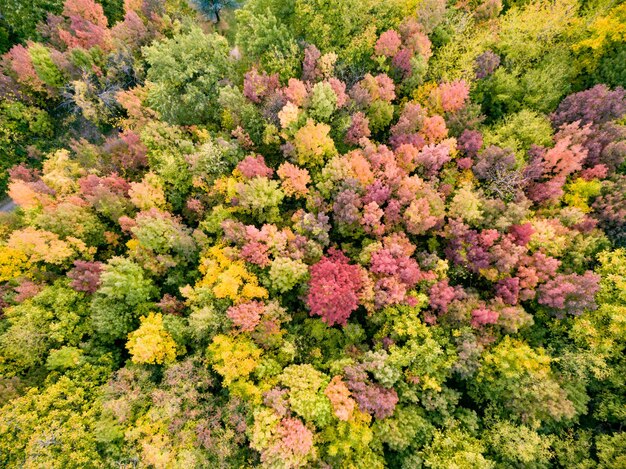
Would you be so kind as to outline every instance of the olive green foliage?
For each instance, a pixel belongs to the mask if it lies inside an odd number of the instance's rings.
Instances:
[[[126,258],[117,257],[111,259],[105,267],[101,277],[101,286],[92,301],[91,307],[92,311],[92,320],[95,333],[104,340],[122,339],[139,324],[139,316],[147,314],[156,293],[156,289],[141,267]]]
[[[147,77],[149,84],[148,103],[160,113],[165,121],[175,124],[200,124],[216,118],[219,112],[216,99],[220,88],[219,82],[230,75],[231,66],[227,41],[221,35],[204,33],[199,27],[194,26],[188,31],[154,44],[144,49],[144,55],[149,66]]]
[[[2,365],[8,375],[31,369],[36,366],[44,364],[50,351],[63,345],[77,346],[90,330],[88,318],[88,304],[83,294],[76,292],[61,281],[56,284],[48,287],[33,298],[12,308],[6,312],[7,327],[3,335],[0,344],[2,356]]]
[[[8,176],[7,172],[9,168],[22,162],[36,163],[29,156],[29,150],[47,149],[54,134],[53,120],[45,110],[18,101],[6,100],[0,104],[0,188],[2,192],[6,191]]]

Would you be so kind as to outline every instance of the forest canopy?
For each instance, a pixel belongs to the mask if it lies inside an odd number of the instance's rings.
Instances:
[[[626,468],[626,4],[611,0],[333,0],[249,0],[240,2],[204,0],[0,0],[0,189],[17,207],[0,215],[0,468],[433,468]]]

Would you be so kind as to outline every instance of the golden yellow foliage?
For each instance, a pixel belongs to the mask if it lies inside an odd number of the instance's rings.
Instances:
[[[28,257],[23,251],[14,248],[3,246],[5,247],[0,247],[0,282],[8,281],[23,275],[30,269],[30,263]]]
[[[583,40],[573,45],[574,52],[584,53],[586,52],[590,55],[583,60],[583,64],[589,67],[593,68],[597,62],[612,45],[626,41],[626,4],[622,4],[612,9],[606,16],[595,19],[587,28],[589,35]]]
[[[164,329],[162,315],[151,313],[147,316],[141,316],[141,326],[135,331],[130,333],[128,337],[127,348],[131,354],[133,363],[146,364],[160,364],[172,362],[176,359],[176,344],[169,333]]]
[[[259,363],[259,359],[261,355],[261,350],[250,340],[242,336],[235,338],[221,334],[214,337],[213,341],[208,349],[213,365],[213,369],[223,377],[225,386],[230,385],[233,381],[246,378],[255,370]]]
[[[217,298],[227,298],[237,303],[246,301],[256,298],[265,298],[269,295],[266,289],[258,285],[258,280],[256,276],[248,272],[243,261],[239,260],[233,261],[227,256],[224,248],[218,245],[209,249],[207,256],[202,259],[200,267],[200,272],[205,276],[198,284],[198,286],[207,286],[212,288],[214,293]]]

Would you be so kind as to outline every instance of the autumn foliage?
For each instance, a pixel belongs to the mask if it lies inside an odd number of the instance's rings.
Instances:
[[[224,2],[66,0],[24,6],[41,23],[29,33],[5,22],[17,14],[10,5],[0,20],[0,167],[5,170],[4,186],[17,208],[0,216],[0,467],[62,467],[471,468],[624,467],[626,304],[626,119],[624,7],[607,2],[549,1],[417,2],[337,0],[330,6],[317,0]]]

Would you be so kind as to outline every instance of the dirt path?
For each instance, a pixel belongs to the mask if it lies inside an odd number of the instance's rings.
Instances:
[[[0,212],[9,212],[13,211],[16,207],[16,205],[9,197],[2,199],[0,202]]]

